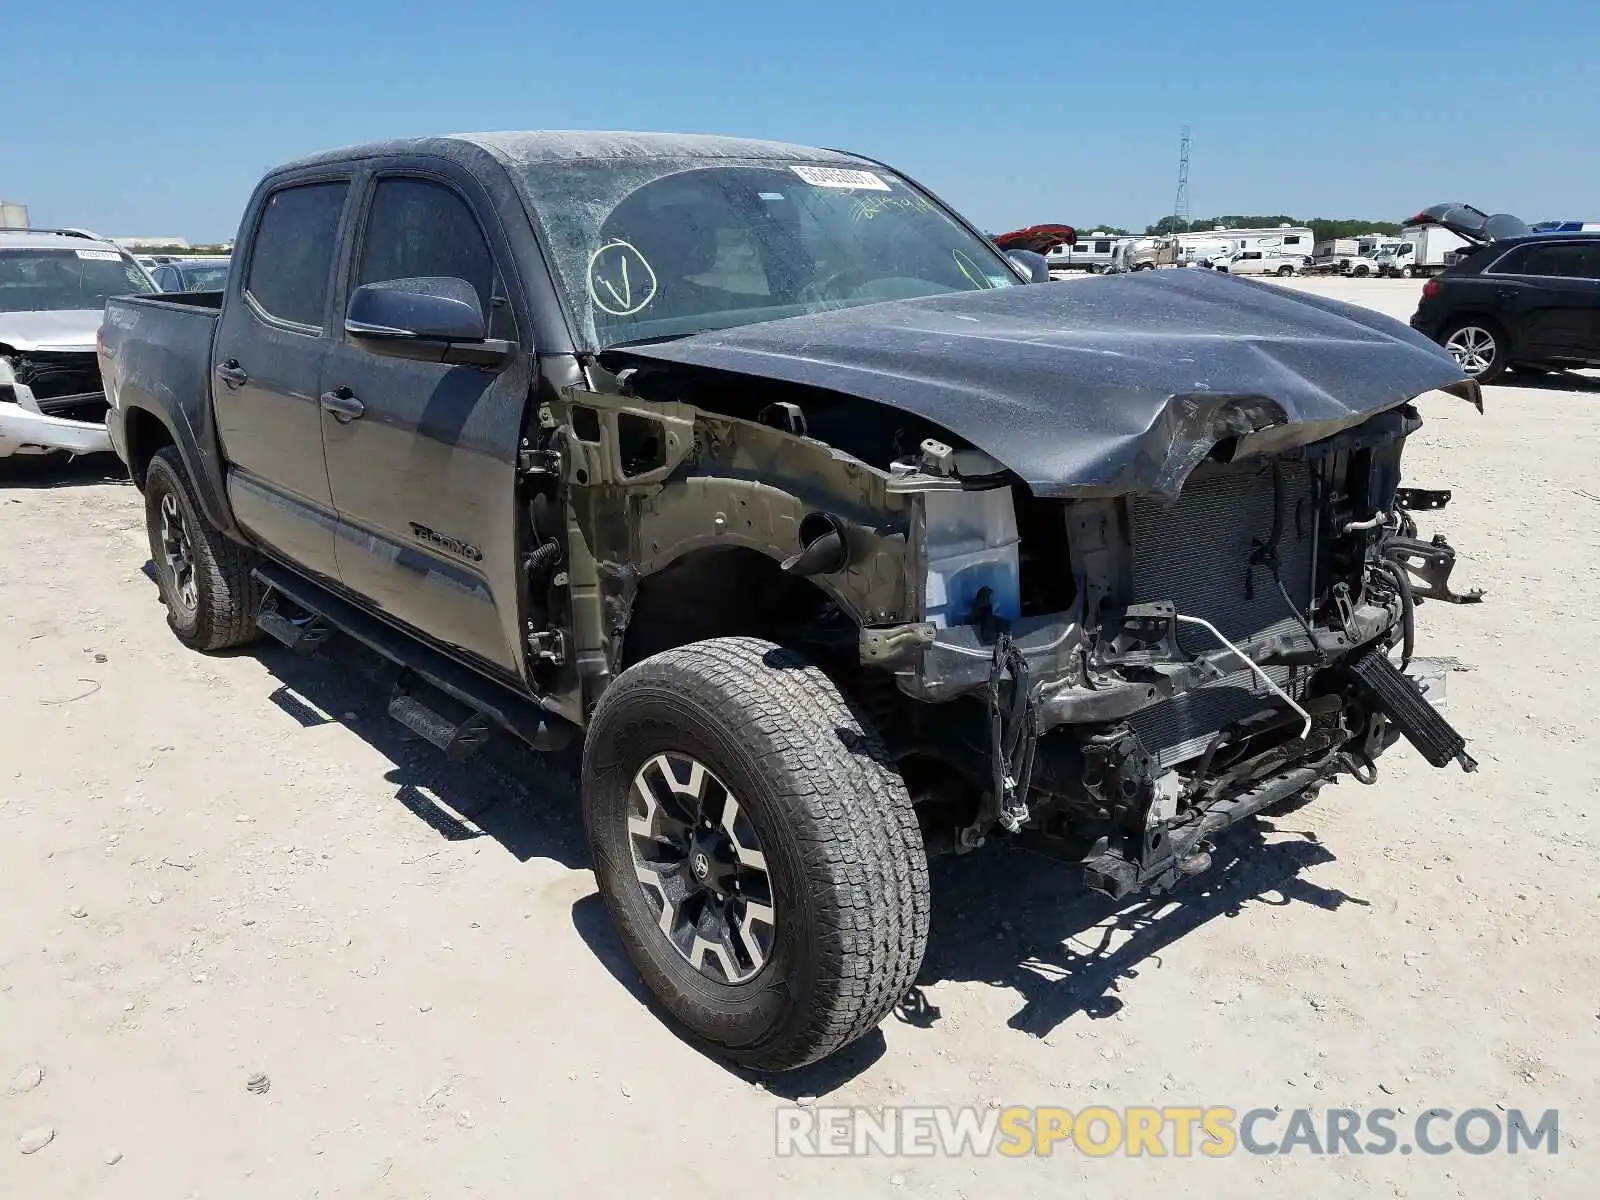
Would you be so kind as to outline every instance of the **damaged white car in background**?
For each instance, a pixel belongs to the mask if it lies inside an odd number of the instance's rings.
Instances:
[[[107,407],[96,354],[96,337],[109,296],[155,293],[153,281],[132,257],[116,245],[80,231],[0,230],[0,461],[16,455],[63,453],[78,455],[108,452],[112,450],[105,424]]]

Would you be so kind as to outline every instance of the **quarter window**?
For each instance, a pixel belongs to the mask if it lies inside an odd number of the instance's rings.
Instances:
[[[258,306],[269,315],[282,321],[320,329],[323,325],[339,224],[349,187],[347,180],[291,186],[276,191],[268,199],[254,240],[245,289]]]

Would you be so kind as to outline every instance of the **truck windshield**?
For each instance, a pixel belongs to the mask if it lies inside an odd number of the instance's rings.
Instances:
[[[950,292],[1006,287],[1019,282],[995,246],[969,231],[931,199],[891,172],[824,167],[806,163],[650,159],[530,165],[523,177],[556,259],[557,272],[579,325],[578,338],[595,350],[628,342],[664,339],[829,309]]]
[[[0,312],[24,312],[101,309],[110,297],[131,294],[150,294],[155,288],[135,263],[110,250],[0,249]]]

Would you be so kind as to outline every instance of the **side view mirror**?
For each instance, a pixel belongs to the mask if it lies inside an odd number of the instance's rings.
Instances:
[[[510,343],[488,339],[485,319],[476,289],[465,280],[452,277],[414,277],[361,285],[350,297],[344,325],[346,335],[373,353],[437,362],[497,365],[511,355]]]
[[[1050,277],[1048,264],[1044,255],[1031,251],[1019,249],[1014,249],[1005,252],[1007,258],[1023,272],[1032,283],[1050,282]]]

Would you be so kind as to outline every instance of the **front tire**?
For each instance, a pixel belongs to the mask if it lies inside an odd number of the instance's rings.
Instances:
[[[1468,317],[1457,319],[1446,328],[1441,343],[1464,372],[1481,384],[1491,383],[1503,375],[1508,366],[1506,334],[1498,325],[1485,318]]]
[[[178,640],[191,649],[208,652],[249,643],[260,635],[255,622],[261,603],[261,588],[253,576],[256,555],[212,527],[203,515],[177,451],[169,445],[156,452],[147,469],[144,489],[149,543],[161,597],[168,610],[168,622]]]
[[[599,889],[629,958],[668,1015],[699,1045],[749,1068],[784,1071],[818,1061],[874,1029],[909,989],[921,964],[930,924],[926,852],[905,785],[874,731],[819,668],[794,652],[754,638],[726,638],[699,642],[652,656],[624,672],[608,687],[589,725],[583,763],[583,816]]]

